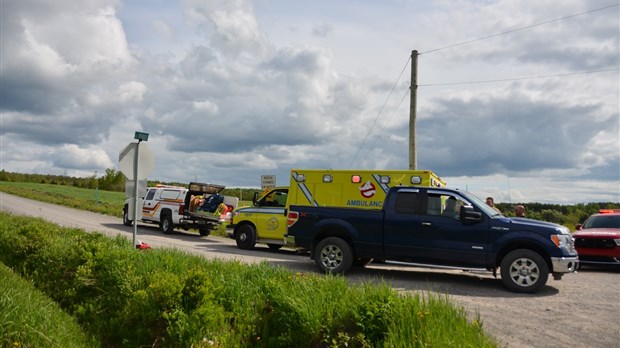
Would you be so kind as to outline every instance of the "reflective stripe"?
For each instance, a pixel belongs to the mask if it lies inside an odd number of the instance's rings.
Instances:
[[[319,206],[319,204],[315,201],[317,200],[313,200],[313,196],[312,194],[305,184],[306,183],[299,183],[298,181],[298,185],[309,203],[315,206]],[[293,172],[293,176],[296,182],[297,182],[297,175],[299,175],[295,172]]]
[[[381,187],[381,188],[386,194],[389,189],[389,186],[386,184],[381,183],[380,179],[381,177],[381,175],[377,174],[373,174],[372,176],[375,181],[376,181],[377,185]]]

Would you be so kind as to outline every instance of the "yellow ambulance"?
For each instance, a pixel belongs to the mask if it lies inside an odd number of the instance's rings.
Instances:
[[[290,175],[290,187],[276,187],[265,191],[254,198],[252,207],[244,207],[235,209],[232,214],[228,236],[236,240],[237,246],[242,249],[253,249],[256,243],[266,244],[271,250],[279,250],[285,243],[284,236],[286,232],[288,207],[292,205],[333,206],[340,207],[351,207],[369,209],[381,209],[387,192],[390,187],[400,185],[409,186],[416,185],[438,187],[445,187],[445,182],[433,172],[428,170],[345,170],[311,169],[292,169]]]

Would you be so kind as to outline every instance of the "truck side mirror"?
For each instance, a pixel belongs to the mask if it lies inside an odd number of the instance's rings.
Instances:
[[[461,206],[460,211],[460,220],[466,223],[474,223],[482,221],[482,214],[479,212],[475,211],[473,206]]]
[[[583,229],[583,225],[579,223],[577,223],[575,228],[576,230],[580,230]]]
[[[257,203],[258,192],[254,192],[252,200],[253,204],[253,205],[257,205],[258,201]]]

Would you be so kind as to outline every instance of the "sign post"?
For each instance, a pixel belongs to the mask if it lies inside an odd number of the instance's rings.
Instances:
[[[138,193],[146,187],[145,181],[146,177],[152,170],[154,166],[154,159],[152,153],[146,144],[140,145],[141,141],[148,141],[148,133],[136,132],[134,138],[139,141],[136,143],[130,143],[119,155],[119,166],[121,171],[125,176],[127,180],[134,181],[126,184],[126,196],[128,196],[127,188],[131,187],[133,192],[133,196],[130,200],[130,205],[128,208],[128,215],[133,215],[133,245],[137,247],[137,221],[141,218],[142,214],[141,208],[139,211],[140,202]],[[134,214],[129,214],[130,210]]]

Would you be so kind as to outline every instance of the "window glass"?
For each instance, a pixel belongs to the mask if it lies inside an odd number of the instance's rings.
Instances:
[[[152,189],[150,190],[148,190],[145,200],[152,200],[155,194],[156,190]]]
[[[176,190],[163,190],[160,197],[162,199],[177,199],[179,196],[181,192],[182,191]]]
[[[427,215],[438,215],[458,220],[460,217],[460,208],[466,204],[463,200],[456,196],[445,194],[437,194],[429,193],[427,203]]]
[[[416,210],[416,205],[418,193],[412,192],[399,192],[396,197],[395,208],[396,213],[410,214],[414,214]]]
[[[448,217],[456,220],[460,219],[460,209],[465,203],[456,196],[448,195],[443,195],[442,198],[443,205],[442,210],[442,216]]]
[[[427,204],[427,212],[426,210],[427,215],[441,215],[442,211],[442,204],[441,195],[431,194],[428,195]]]

